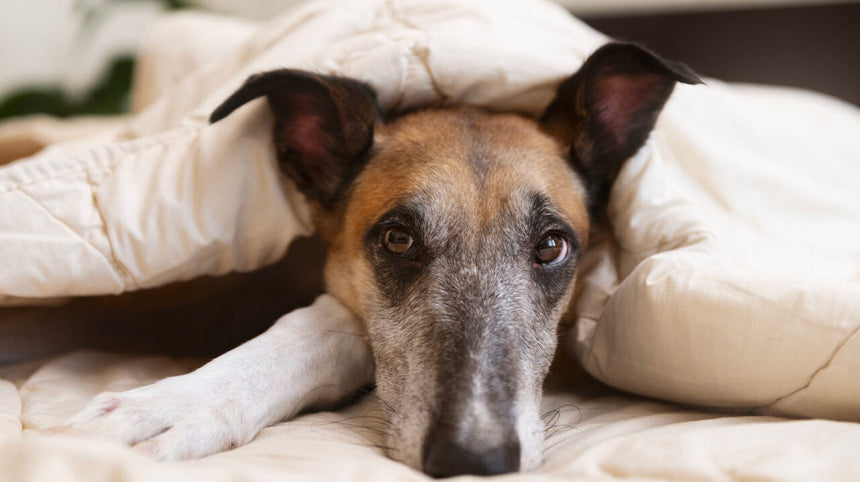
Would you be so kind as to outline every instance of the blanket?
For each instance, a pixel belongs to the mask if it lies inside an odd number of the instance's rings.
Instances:
[[[313,413],[263,430],[249,445],[198,460],[160,464],[134,451],[98,440],[42,434],[45,429],[63,421],[99,391],[127,389],[186,371],[198,365],[196,360],[124,356],[90,352],[80,352],[41,362],[0,369],[0,400],[0,479],[16,481],[187,481],[191,480],[222,481],[428,481],[435,480],[387,458],[380,447],[386,443],[379,417],[383,411],[372,395],[336,412]],[[798,480],[856,480],[860,472],[856,451],[860,438],[860,426],[852,423],[815,420],[788,420],[775,417],[712,413],[622,394],[594,382],[582,381],[571,388],[548,389],[543,404],[547,436],[544,449],[544,464],[535,472],[502,476],[498,479],[544,482],[567,480]],[[461,477],[456,480],[480,480],[476,477]]]
[[[305,202],[289,181],[279,176],[269,136],[272,118],[264,102],[255,101],[218,124],[207,125],[208,114],[251,73],[286,66],[354,77],[373,85],[384,109],[406,109],[431,102],[464,103],[536,115],[552,98],[555,87],[606,39],[552,3],[508,1],[331,0],[308,3],[262,25],[189,13],[167,20],[151,32],[142,51],[133,117],[90,129],[53,124],[48,134],[39,122],[3,127],[0,143],[11,138],[22,151],[47,148],[0,168],[0,302],[19,305],[55,297],[124,292],[196,277],[255,269],[281,259],[291,240],[312,230]],[[610,229],[595,238],[581,265],[574,326],[564,343],[591,375],[611,387],[662,400],[770,415],[860,421],[860,336],[860,110],[832,98],[792,89],[736,85],[708,79],[705,86],[677,86],[646,146],[625,164],[613,188],[609,207]],[[109,477],[142,478],[144,473],[179,479],[195,474],[215,478],[266,478],[284,470],[346,479],[379,470],[397,477],[420,477],[385,460],[343,423],[373,401],[336,413],[318,414],[268,430],[247,448],[199,461],[162,467],[119,449],[35,434],[108,386],[131,387],[179,369],[148,359],[123,361],[91,352],[14,368],[0,385],[3,435],[0,467],[19,467],[22,475],[37,477],[68,470],[90,480]],[[574,407],[555,458],[548,455],[543,474],[696,478],[703,477],[817,478],[860,473],[860,464],[849,453],[859,437],[857,424],[707,414],[609,392],[591,399],[578,393],[548,395],[544,408]],[[325,446],[332,450],[356,464],[326,465]],[[595,439],[583,435],[591,423],[608,428]],[[286,443],[296,450],[284,460],[273,457]],[[262,461],[250,468],[242,460]]]

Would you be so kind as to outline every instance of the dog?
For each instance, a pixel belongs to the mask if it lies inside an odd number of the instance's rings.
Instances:
[[[70,429],[108,437],[165,460],[200,457],[247,443],[264,427],[307,409],[333,406],[373,381],[388,424],[388,456],[437,478],[465,474],[498,474],[539,467],[544,430],[538,414],[543,385],[556,349],[559,322],[571,306],[579,257],[587,247],[591,226],[602,222],[611,187],[624,161],[638,151],[646,141],[676,83],[699,84],[699,77],[683,64],[667,61],[635,44],[615,42],[596,50],[576,73],[560,84],[555,97],[538,120],[471,107],[434,107],[386,116],[379,108],[372,88],[356,80],[293,70],[277,70],[252,76],[212,114],[215,123],[253,99],[265,96],[275,117],[273,139],[280,169],[308,199],[317,231],[328,246],[325,274],[327,290],[312,306],[287,314],[263,334],[190,373],[126,392],[101,394],[65,424]]]

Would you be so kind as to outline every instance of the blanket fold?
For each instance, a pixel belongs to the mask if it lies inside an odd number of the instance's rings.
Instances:
[[[307,3],[261,25],[185,13],[156,27],[142,50],[135,105],[141,110],[128,118],[90,124],[29,120],[2,126],[0,151],[29,153],[48,143],[47,149],[0,167],[0,302],[124,292],[202,276],[257,269],[281,258],[293,238],[312,232],[308,208],[294,186],[278,174],[270,136],[272,117],[264,101],[253,101],[216,125],[205,122],[211,110],[253,73],[285,66],[359,78],[375,87],[384,109],[406,109],[430,103],[464,103],[536,116],[553,96],[556,85],[607,39],[551,3],[541,1],[365,0],[358,2],[332,0]],[[646,146],[625,164],[611,193],[609,231],[595,237],[580,267],[574,327],[564,344],[594,377],[615,388],[664,400],[768,414],[860,420],[860,218],[860,110],[838,100],[794,89],[738,85],[708,79],[706,86],[678,85]],[[617,476],[702,478],[738,477],[835,479],[860,470],[853,455],[860,439],[856,424],[817,421],[785,422],[775,418],[725,418],[607,394],[600,402],[594,424],[634,403],[620,439],[606,431],[580,442],[570,435],[550,458],[545,473],[601,478]],[[292,461],[274,462],[272,456],[292,429],[312,437],[315,430],[328,431],[337,415],[321,414],[263,432],[254,448],[235,451],[266,463],[251,471],[226,454],[169,470],[117,450],[116,465],[93,461],[100,473],[78,468],[68,473],[143,478],[131,466],[179,480],[191,474],[227,480],[234,469],[250,479],[296,469],[300,479],[325,465],[299,446]],[[40,428],[38,410],[10,379],[0,381],[0,473],[20,460],[37,463],[36,453],[45,453],[51,464],[22,471],[32,477],[63,471],[77,460],[94,460],[102,447],[33,436],[20,440],[22,413],[26,413],[25,436]],[[339,440],[357,466],[324,469],[334,480],[379,469],[403,480],[422,477],[387,462],[370,446]],[[637,425],[666,413],[672,428],[633,434]],[[825,465],[818,473],[794,458],[795,454],[818,454]],[[667,444],[679,447],[684,456],[671,463],[661,450]],[[68,414],[82,399],[61,408],[46,401],[51,413]],[[559,396],[549,402],[585,404]],[[230,471],[210,470],[222,462]]]

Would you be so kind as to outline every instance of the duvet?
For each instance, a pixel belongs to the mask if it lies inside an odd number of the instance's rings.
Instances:
[[[613,188],[609,209],[610,227],[596,236],[580,267],[575,321],[563,344],[600,383],[587,382],[570,390],[548,391],[544,404],[548,429],[544,467],[533,478],[754,479],[856,479],[860,474],[860,382],[860,109],[825,96],[793,89],[731,84],[709,79],[704,86],[678,85],[646,146],[626,163]],[[0,126],[0,245],[0,304],[30,304],[67,296],[119,293],[201,276],[252,270],[280,260],[292,239],[311,231],[307,206],[290,182],[279,177],[269,137],[272,119],[264,102],[255,101],[218,124],[208,125],[207,115],[251,73],[285,66],[356,77],[374,86],[384,109],[405,109],[430,103],[466,103],[536,116],[553,96],[555,87],[606,39],[554,4],[538,1],[312,1],[261,25],[191,13],[168,18],[150,32],[140,54],[132,117],[103,121],[25,120]],[[99,391],[125,389],[192,368],[197,361],[82,352],[0,369],[0,474],[13,480],[187,480],[193,476],[215,480],[405,480],[425,477],[383,457],[371,398],[337,412],[315,413],[265,430],[248,446],[198,461],[162,465],[102,442],[41,434],[42,430],[65,419]]]

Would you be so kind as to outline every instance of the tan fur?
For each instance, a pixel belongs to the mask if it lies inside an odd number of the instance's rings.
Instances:
[[[583,236],[582,245],[587,242],[589,222],[585,201],[585,190],[563,155],[564,147],[542,131],[534,121],[517,115],[489,113],[470,108],[419,111],[378,129],[376,146],[369,162],[352,186],[344,211],[327,215],[320,210],[316,217],[317,227],[330,244],[326,273],[328,291],[364,319],[368,299],[364,290],[372,284],[370,268],[364,258],[363,241],[366,230],[384,213],[410,194],[420,190],[432,190],[451,202],[468,210],[467,215],[476,222],[486,223],[503,208],[506,194],[528,186],[545,194],[562,210],[562,214],[575,230]],[[492,169],[482,169],[481,163],[492,163]]]

